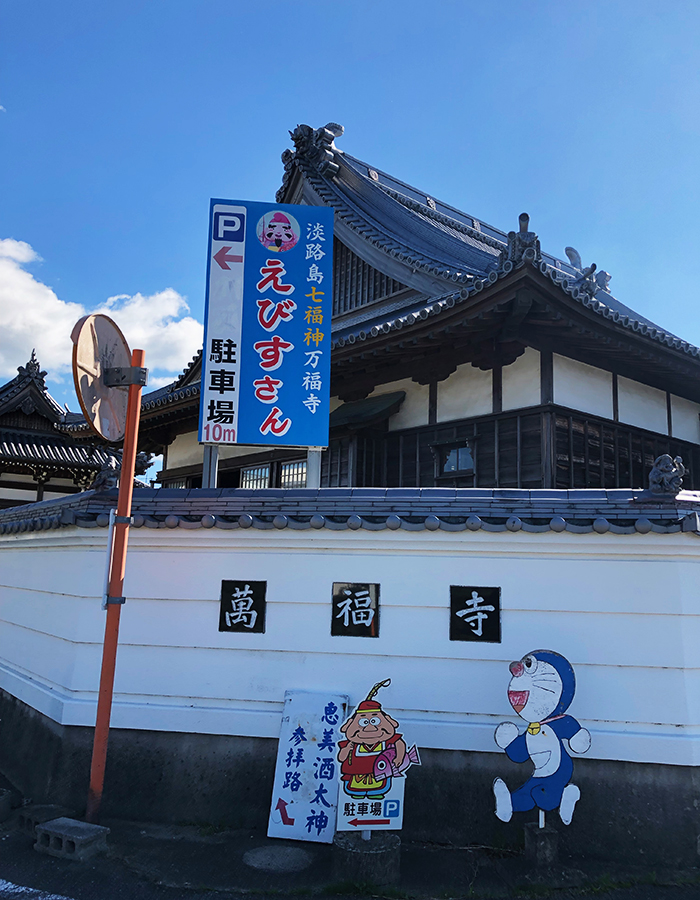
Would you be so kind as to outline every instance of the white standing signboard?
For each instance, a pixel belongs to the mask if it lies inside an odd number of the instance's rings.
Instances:
[[[335,833],[338,792],[338,764],[336,760],[338,743],[342,736],[339,729],[347,713],[348,698],[343,694],[287,691],[285,696],[268,829],[268,837],[331,843]]]

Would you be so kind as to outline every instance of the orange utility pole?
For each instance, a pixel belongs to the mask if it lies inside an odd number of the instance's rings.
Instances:
[[[86,820],[91,823],[98,823],[103,791],[115,672],[121,606],[124,601],[123,590],[132,499],[134,474],[140,414],[142,385],[130,383],[129,390],[126,423],[114,537],[108,591],[106,621],[102,663],[86,815]],[[143,350],[133,350],[131,358],[132,367],[144,368],[145,354]]]

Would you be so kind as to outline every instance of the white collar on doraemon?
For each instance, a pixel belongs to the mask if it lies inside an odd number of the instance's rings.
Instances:
[[[537,734],[542,724],[562,717],[572,700],[575,692],[575,678],[572,667],[564,657],[554,651],[538,650],[528,654],[519,661],[511,663],[509,667],[512,675],[508,690],[509,701],[518,715],[529,723],[528,733]]]

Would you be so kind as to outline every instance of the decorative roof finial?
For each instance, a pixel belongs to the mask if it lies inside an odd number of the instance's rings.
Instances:
[[[45,387],[44,379],[47,374],[47,371],[41,371],[41,367],[36,357],[35,349],[32,349],[31,357],[25,366],[19,366],[17,370],[19,379],[28,378],[37,382],[43,390]]]
[[[603,270],[596,272],[597,265],[594,263],[587,267],[583,268],[581,257],[577,250],[570,246],[566,246],[565,252],[572,266],[578,271],[579,275],[570,286],[575,287],[592,297],[600,290],[609,292],[608,285],[611,279],[610,274]]]
[[[649,488],[652,493],[659,494],[675,495],[681,491],[683,477],[687,471],[680,456],[673,458],[668,454],[662,454],[655,461],[649,476]]]
[[[502,272],[510,272],[514,266],[520,265],[525,262],[539,264],[541,260],[540,242],[537,235],[529,230],[530,216],[524,212],[519,215],[519,232],[512,231],[508,233],[506,247],[502,250],[498,260],[498,270]]]
[[[314,130],[310,126],[303,124],[298,125],[290,134],[295,150],[285,150],[281,157],[285,168],[282,186],[278,192],[276,198],[278,202],[282,202],[295,165],[312,168],[318,174],[332,177],[339,171],[339,167],[335,160],[335,153],[339,151],[335,148],[334,139],[341,136],[345,132],[343,126],[330,121],[326,126]]]

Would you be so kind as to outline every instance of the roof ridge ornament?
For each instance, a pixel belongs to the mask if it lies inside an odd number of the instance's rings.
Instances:
[[[668,454],[662,454],[656,459],[649,475],[649,490],[654,494],[677,495],[682,489],[682,480],[687,471],[680,456],[673,458]]]
[[[577,250],[570,246],[566,246],[565,252],[573,268],[577,270],[578,276],[574,281],[570,283],[570,288],[575,288],[593,298],[597,292],[601,290],[610,293],[608,286],[612,276],[604,270],[600,270],[596,272],[597,267],[595,263],[585,268],[582,263],[581,257]]]
[[[19,381],[24,378],[30,379],[36,382],[40,386],[42,390],[45,390],[45,384],[44,379],[47,375],[47,371],[42,371],[39,363],[36,357],[35,349],[32,349],[31,356],[25,366],[17,367],[18,375],[16,380]]]
[[[507,245],[501,252],[498,259],[497,271],[507,273],[517,266],[525,262],[530,262],[539,266],[542,259],[539,239],[536,233],[529,231],[530,215],[524,212],[519,215],[519,232],[512,231],[507,234]]]
[[[314,130],[309,125],[301,124],[289,133],[295,148],[293,152],[288,149],[284,151],[281,158],[285,168],[282,186],[276,196],[277,202],[282,202],[295,165],[305,164],[313,168],[320,174],[332,177],[339,171],[339,167],[335,160],[335,152],[338,152],[334,142],[335,138],[342,136],[344,132],[343,126],[333,122],[328,122],[325,126]]]

